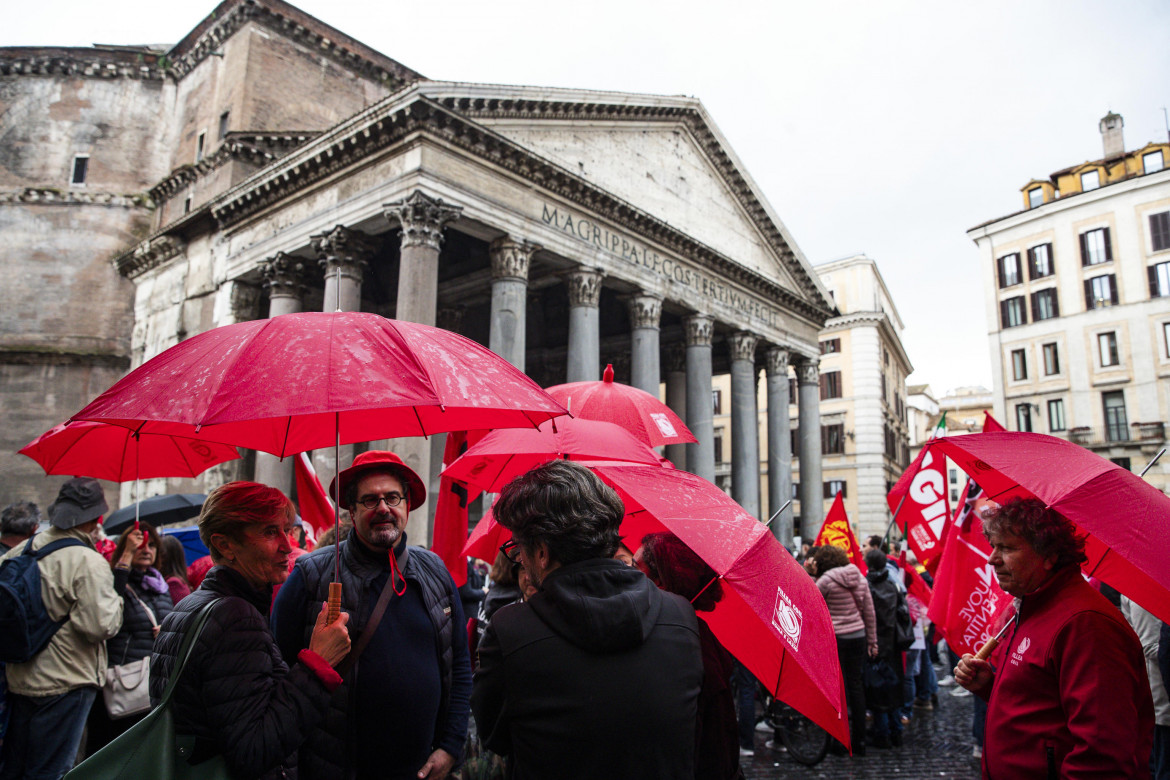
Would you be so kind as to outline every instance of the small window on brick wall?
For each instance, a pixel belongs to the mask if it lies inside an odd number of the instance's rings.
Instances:
[[[87,179],[89,155],[78,155],[73,158],[73,162],[70,183],[75,186],[85,184]]]

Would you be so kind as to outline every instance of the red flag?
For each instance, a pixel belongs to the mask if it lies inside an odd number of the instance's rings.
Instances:
[[[908,593],[916,597],[924,606],[929,606],[932,600],[932,588],[923,578],[915,566],[908,563],[905,549],[897,558],[898,566],[908,574],[909,582],[907,586]]]
[[[334,506],[321,485],[306,452],[295,455],[295,472],[297,496],[302,521],[314,531],[313,536],[315,537],[334,525],[336,519]]]
[[[996,420],[992,416],[989,412],[985,412],[985,419],[982,431],[986,432],[1005,431],[1005,427]]]
[[[436,501],[432,550],[443,559],[457,586],[461,586],[467,582],[467,557],[462,553],[468,538],[468,504],[483,491],[445,477],[440,477],[440,487]],[[448,432],[443,459],[444,469],[455,461],[469,446],[469,431]]]
[[[866,571],[863,558],[856,538],[850,525],[843,504],[842,495],[839,491],[832,505],[814,542],[814,546],[831,545],[844,549],[848,554],[851,562],[857,566],[863,573]]]
[[[890,510],[897,513],[896,524],[904,529],[907,540],[919,561],[930,571],[934,571],[942,553],[943,531],[950,517],[949,505],[946,484],[945,457],[935,455],[930,446],[924,446],[918,457],[904,473],[889,493],[887,499]]]

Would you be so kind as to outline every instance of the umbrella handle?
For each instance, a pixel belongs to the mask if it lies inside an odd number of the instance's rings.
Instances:
[[[341,606],[342,584],[339,582],[330,582],[328,592],[328,615],[327,619],[329,624],[336,622],[340,616]]]
[[[981,660],[987,660],[999,644],[999,640],[994,637],[988,639],[986,643],[981,647],[975,656],[976,659]]]

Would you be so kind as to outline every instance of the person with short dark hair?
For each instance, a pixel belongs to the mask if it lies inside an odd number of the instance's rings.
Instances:
[[[873,745],[880,749],[902,746],[903,728],[897,713],[904,684],[901,654],[895,643],[895,624],[897,613],[906,608],[905,597],[890,578],[888,559],[880,548],[871,547],[865,554],[864,559],[868,570],[866,577],[873,603],[878,651],[873,660],[876,665],[884,664],[891,674],[891,679],[880,681],[867,679],[866,701],[873,714]]]
[[[41,514],[37,504],[29,501],[18,501],[4,507],[0,512],[0,556],[6,552],[34,535],[41,521]]]
[[[988,661],[964,654],[955,670],[956,681],[988,702],[983,761],[983,777],[1089,777],[1148,778],[1154,723],[1153,705],[1140,642],[1119,611],[1083,579],[1078,565],[1085,561],[1084,539],[1073,523],[1036,498],[1010,500],[983,520],[983,529],[993,549],[989,560],[1002,589],[1019,600],[1014,625]]]
[[[501,608],[492,619],[480,645],[472,708],[486,747],[509,758],[514,778],[558,780],[677,780],[693,776],[697,706],[703,675],[698,623],[688,600],[655,587],[641,572],[613,559],[624,509],[618,495],[587,468],[560,459],[531,470],[505,486],[493,510],[497,520],[513,534],[503,550],[524,567],[539,590],[528,600]]]

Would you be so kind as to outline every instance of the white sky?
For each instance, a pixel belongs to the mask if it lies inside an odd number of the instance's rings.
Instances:
[[[964,232],[974,225],[1019,210],[1024,182],[1102,155],[1097,122],[1109,109],[1124,115],[1127,149],[1167,137],[1162,107],[1170,104],[1170,3],[1160,0],[981,0],[977,2],[779,0],[713,3],[594,0],[572,4],[530,0],[406,2],[300,0],[294,5],[432,79],[694,95],[701,99],[810,262],[816,264],[863,251],[877,261],[906,325],[904,340],[915,371],[910,381],[930,384],[937,397],[956,386],[991,383],[979,257]],[[0,46],[174,43],[193,28],[216,2],[121,0],[99,6],[78,0],[9,4],[0,27]]]

